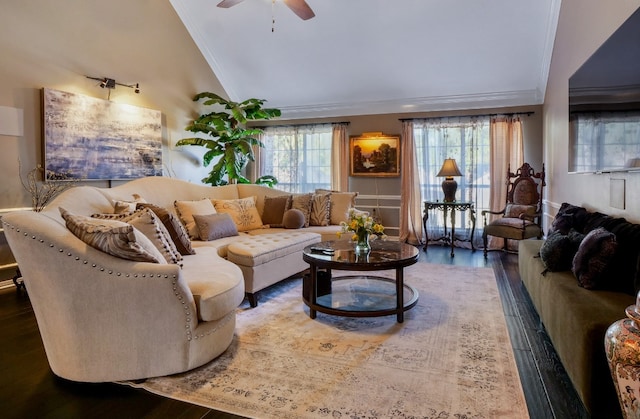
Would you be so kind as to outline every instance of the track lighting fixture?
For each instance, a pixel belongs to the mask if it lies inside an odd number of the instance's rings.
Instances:
[[[116,88],[116,85],[125,87],[132,88],[136,94],[140,93],[139,83],[131,84],[124,84],[116,82],[115,79],[105,77],[99,78],[98,77],[86,76],[86,78],[98,81],[100,82],[99,85],[101,88],[114,89]]]

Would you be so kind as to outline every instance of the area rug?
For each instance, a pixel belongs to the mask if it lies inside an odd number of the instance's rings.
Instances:
[[[308,309],[301,300],[301,280],[288,280],[262,294],[258,308],[243,306],[238,309],[236,335],[232,344],[224,354],[204,366],[186,373],[129,384],[163,396],[250,418],[479,418],[529,418],[509,338],[501,302],[492,269],[440,265],[420,263],[405,269],[405,281],[419,290],[419,303],[405,314],[405,323],[397,323],[395,315],[375,318],[346,318],[318,313],[316,320],[309,319]],[[394,270],[375,273],[392,278]],[[333,271],[336,275],[353,273]]]

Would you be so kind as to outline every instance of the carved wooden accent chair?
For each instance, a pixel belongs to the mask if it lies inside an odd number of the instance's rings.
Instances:
[[[488,236],[500,237],[504,239],[504,245],[503,250],[507,251],[508,239],[521,240],[536,237],[541,239],[543,231],[541,226],[542,214],[542,202],[543,190],[546,185],[544,163],[541,172],[536,173],[529,163],[525,163],[513,174],[509,165],[507,177],[507,196],[505,208],[501,211],[492,211],[486,210],[482,211],[484,222],[483,238],[484,248],[484,257],[487,258],[488,246]],[[487,223],[489,215],[501,215],[503,216]]]

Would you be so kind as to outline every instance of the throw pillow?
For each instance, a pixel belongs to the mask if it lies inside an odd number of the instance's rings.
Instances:
[[[316,189],[316,194],[331,193],[331,204],[330,225],[339,225],[342,221],[346,222],[348,219],[348,212],[350,208],[354,208],[356,204],[355,200],[358,194],[357,192],[341,192],[322,189]]]
[[[569,271],[572,267],[572,262],[575,255],[584,236],[580,233],[571,230],[570,234],[564,234],[558,231],[550,233],[540,249],[540,256],[547,270],[552,272],[563,271]]]
[[[304,217],[304,222],[303,226],[308,228],[310,221],[310,217],[312,202],[312,198],[313,194],[309,193],[305,194],[293,194],[292,204],[291,208],[301,211]]]
[[[181,264],[182,258],[168,232],[157,216],[149,208],[143,208],[132,213],[112,214],[92,214],[92,218],[117,220],[131,225],[147,237],[158,250],[168,263]]]
[[[183,225],[173,213],[162,207],[153,204],[145,203],[138,203],[136,209],[148,208],[151,209],[161,221],[167,230],[179,253],[183,255],[196,254],[191,244],[188,233]]]
[[[505,217],[512,218],[519,218],[522,214],[530,218],[536,215],[536,206],[532,205],[528,205],[508,204],[505,209]]]
[[[160,252],[168,263],[181,264],[182,256],[178,251],[169,233],[160,220],[151,209],[145,208],[135,212],[129,216],[125,217],[122,221],[126,222],[134,227],[144,234],[154,245]]]
[[[114,211],[116,214],[125,213],[131,213],[135,211],[138,203],[145,203],[146,201],[138,194],[132,194],[134,200],[132,201],[118,200],[114,201]]]
[[[72,214],[61,207],[59,209],[68,229],[77,237],[88,245],[113,256],[128,260],[166,264],[164,257],[145,235],[140,232],[131,225],[117,220],[99,219]]]
[[[237,227],[239,231],[247,231],[262,228],[263,223],[256,207],[256,197],[254,196],[246,198],[225,200],[221,199],[212,199],[212,201],[217,213],[226,213],[230,215]]]
[[[226,237],[237,236],[238,232],[237,227],[230,215],[226,213],[215,213],[217,214],[201,215],[194,214],[194,219],[199,231],[200,239],[204,241],[210,241]]]
[[[292,200],[292,195],[283,195],[285,196],[265,197],[264,204],[263,213],[261,217],[263,223],[272,227],[283,227],[283,217],[286,210],[290,209]]]
[[[191,239],[199,239],[199,234],[195,222],[193,218],[193,214],[206,215],[216,213],[216,209],[210,200],[205,198],[197,201],[175,201],[174,204],[175,208]]]
[[[283,217],[283,224],[285,228],[290,229],[298,229],[304,227],[305,223],[305,217],[304,213],[300,210],[296,209],[291,209],[286,211]]]
[[[325,194],[314,194],[312,197],[312,202],[309,220],[309,225],[316,226],[326,226],[330,224],[331,219],[330,215],[331,205],[331,193],[327,193]]]
[[[615,235],[603,228],[596,228],[588,233],[583,239],[573,260],[572,270],[581,286],[587,289],[594,289],[598,287],[603,278],[603,273],[615,253],[617,245]]]

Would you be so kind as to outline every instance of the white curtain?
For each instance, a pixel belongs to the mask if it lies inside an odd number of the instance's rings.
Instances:
[[[476,228],[474,236],[474,246],[480,247],[482,240],[481,222],[479,218],[480,211],[489,207],[489,117],[456,117],[454,118],[432,118],[413,121],[416,152],[420,178],[420,188],[422,200],[434,201],[442,200],[444,196],[441,186],[443,179],[436,176],[446,158],[454,158],[463,176],[456,179],[458,185],[456,201],[474,202],[476,213]],[[444,233],[444,213],[432,211],[428,217],[427,232],[430,239],[442,237]],[[472,219],[470,211],[456,213],[456,236],[470,236],[472,225]],[[446,221],[450,232],[450,220]]]
[[[328,124],[311,124],[307,125],[275,126],[263,128],[264,133],[261,140],[265,146],[260,152],[259,166],[258,171],[259,176],[272,175],[278,179],[278,189],[296,193],[311,192],[318,188],[329,189],[332,185],[331,161],[332,157],[332,126]]]

